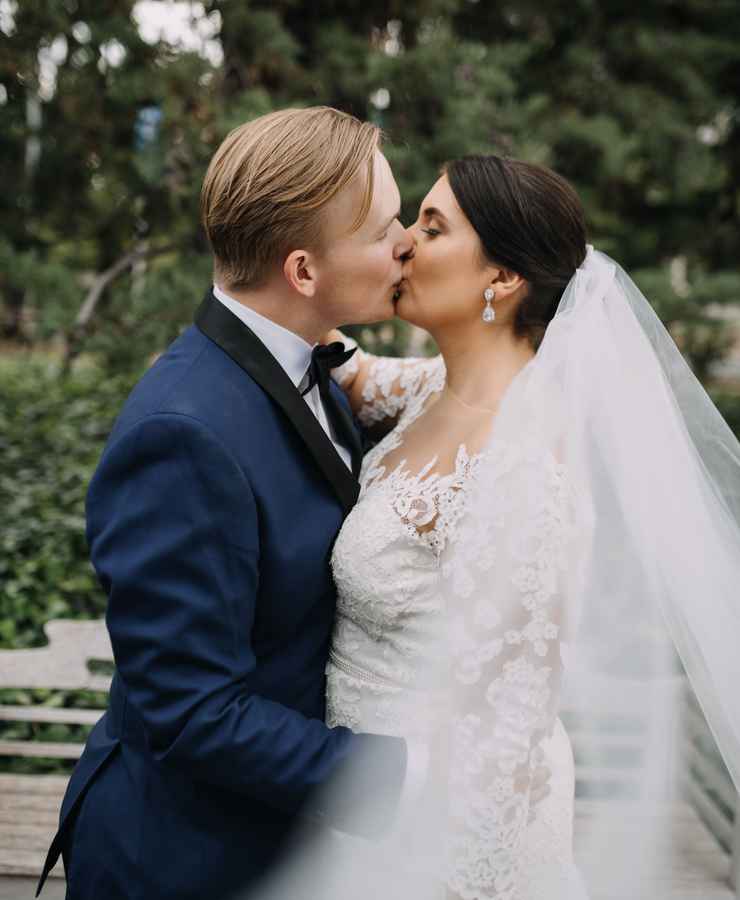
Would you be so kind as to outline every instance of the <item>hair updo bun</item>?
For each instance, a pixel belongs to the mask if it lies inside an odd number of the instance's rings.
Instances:
[[[447,164],[445,170],[451,188],[460,207],[478,234],[487,261],[513,271],[525,278],[530,288],[517,309],[514,325],[515,335],[529,339],[535,350],[539,347],[548,324],[554,316],[565,287],[586,256],[585,215],[578,195],[566,180],[548,168],[516,160],[490,156],[464,156]]]

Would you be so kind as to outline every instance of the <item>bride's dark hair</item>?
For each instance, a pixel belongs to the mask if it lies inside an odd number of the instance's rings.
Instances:
[[[548,324],[554,316],[563,291],[586,254],[585,215],[577,193],[565,179],[546,167],[491,155],[471,156],[459,158],[447,164],[444,169],[458,204],[478,234],[487,261],[514,271],[527,280],[530,289],[517,309],[514,325],[515,335],[529,339],[534,349],[538,348]]]

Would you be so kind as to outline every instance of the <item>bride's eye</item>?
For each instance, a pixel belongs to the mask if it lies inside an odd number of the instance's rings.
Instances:
[[[437,236],[441,233],[439,230],[432,228],[422,228],[421,231],[427,234],[431,239]]]

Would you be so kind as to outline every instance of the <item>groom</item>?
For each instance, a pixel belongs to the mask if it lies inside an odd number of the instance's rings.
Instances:
[[[336,325],[389,319],[408,239],[399,221],[399,193],[373,126],[330,108],[279,111],[239,127],[225,139],[210,164],[202,190],[202,218],[214,255],[214,280],[191,325],[144,376],[122,409],[90,486],[87,505],[87,535],[93,563],[108,598],[107,618],[116,664],[108,710],[93,730],[71,779],[38,890],[62,852],[71,900],[218,900],[257,880],[278,858],[298,822],[307,820],[363,835],[380,834],[391,825],[398,803],[412,781],[405,742],[400,738],[366,735],[324,725],[324,673],[336,602],[328,561],[335,535],[357,498],[361,445],[343,396],[327,373],[346,358],[340,344],[312,350],[320,336]]]

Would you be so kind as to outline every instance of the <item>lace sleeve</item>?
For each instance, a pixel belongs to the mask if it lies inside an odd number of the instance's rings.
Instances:
[[[385,420],[397,420],[412,398],[420,396],[429,381],[444,365],[440,355],[431,359],[414,357],[404,358],[382,357],[372,356],[370,360],[362,391],[362,404],[357,413],[359,419],[366,427]]]
[[[355,340],[335,329],[331,334],[332,339],[341,340],[347,348],[356,348],[356,352],[349,361],[342,366],[332,370],[332,377],[348,395],[354,412],[360,422],[367,427],[381,423],[392,427],[411,399],[420,395],[428,385],[431,378],[445,370],[441,356],[430,358],[409,357],[405,358],[377,356],[366,352],[360,348]]]
[[[471,900],[520,898],[524,843],[528,826],[537,813],[532,776],[541,771],[543,739],[553,732],[561,677],[560,637],[563,602],[562,578],[567,534],[567,494],[563,469],[555,460],[529,459],[524,451],[493,445],[486,458],[485,501],[479,497],[461,527],[452,557],[444,564],[450,587],[449,603],[452,647],[452,710],[448,782],[450,827],[446,881],[453,896]]]

